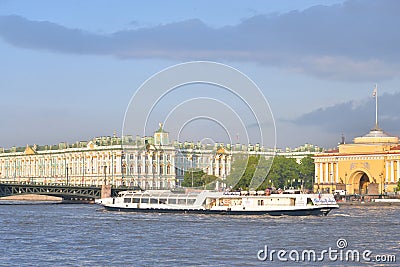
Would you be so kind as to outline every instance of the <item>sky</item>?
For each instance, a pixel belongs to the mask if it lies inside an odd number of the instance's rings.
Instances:
[[[0,88],[1,92],[0,111],[0,147],[24,146],[28,144],[53,144],[91,139],[97,136],[111,136],[115,130],[119,136],[123,132],[125,113],[132,98],[144,82],[165,68],[191,61],[211,61],[228,65],[244,74],[258,86],[267,101],[276,125],[277,147],[296,147],[307,142],[328,148],[335,147],[343,134],[349,142],[355,137],[366,134],[375,124],[375,100],[372,96],[373,87],[378,84],[379,126],[394,136],[400,135],[400,51],[399,18],[400,2],[395,0],[367,0],[191,1],[36,1],[0,0]],[[175,113],[175,124],[170,120],[167,129],[182,141],[195,141],[209,138],[217,142],[246,142],[240,129],[231,129],[228,135],[223,130],[233,128],[235,117],[244,114],[239,123],[250,132],[253,124],[247,110],[233,94],[208,84],[182,87],[162,100],[146,132],[128,132],[133,135],[149,134],[158,128],[157,121],[163,121],[172,110],[181,112],[181,118]],[[193,120],[189,122],[188,113],[194,118],[204,116],[206,110],[209,119],[213,113],[220,123]],[[191,108],[192,113],[175,107],[183,107],[187,100],[200,98]],[[146,113],[134,107],[130,117],[147,117]],[[137,103],[151,101],[146,95],[157,91],[150,88]],[[271,124],[264,122],[266,135],[274,135]],[[233,116],[219,116],[232,111]],[[260,101],[252,106],[265,104],[260,97]]]

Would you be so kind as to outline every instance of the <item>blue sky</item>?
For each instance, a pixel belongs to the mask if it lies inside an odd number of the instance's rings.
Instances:
[[[371,96],[374,85],[378,83],[380,104],[380,126],[393,135],[400,135],[400,105],[399,53],[400,37],[398,33],[400,2],[394,0],[304,1],[73,1],[14,1],[0,0],[0,64],[1,112],[0,148],[30,144],[54,144],[64,141],[87,140],[99,135],[111,135],[115,129],[120,135],[125,111],[132,95],[148,77],[171,65],[194,60],[210,60],[228,64],[248,75],[260,88],[269,102],[276,121],[278,147],[295,146],[308,142],[327,147],[335,147],[342,133],[349,139],[365,133],[374,126],[374,101]],[[186,132],[185,139],[196,140],[204,137],[195,129]]]

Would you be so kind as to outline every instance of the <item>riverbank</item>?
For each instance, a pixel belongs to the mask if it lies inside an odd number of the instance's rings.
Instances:
[[[26,195],[17,195],[2,197],[0,199],[0,204],[1,202],[2,201],[23,201],[42,202],[62,202],[62,198],[58,197],[43,195],[28,194]]]
[[[366,202],[364,201],[349,201],[345,202],[338,202],[339,206],[399,206],[400,208],[400,202],[398,201],[390,202],[392,201],[383,201],[379,202],[371,201]]]

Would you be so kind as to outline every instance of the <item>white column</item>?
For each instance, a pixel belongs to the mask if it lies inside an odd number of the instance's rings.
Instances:
[[[176,176],[175,169],[175,155],[172,153],[174,152],[170,153],[170,173],[171,177],[175,177]]]
[[[337,161],[336,166],[335,179],[336,183],[339,183],[339,165]]]
[[[386,173],[385,182],[388,182],[389,180],[389,163],[390,162],[386,161]]]
[[[320,182],[318,181],[319,169],[319,163],[316,163],[315,166],[315,178],[314,176],[315,180],[315,184],[316,183]]]
[[[324,166],[325,164],[325,176],[324,178],[325,182],[329,183],[329,163],[325,163]]]
[[[120,174],[122,170],[121,162],[122,163],[121,159],[121,155],[116,155],[116,173]]]
[[[218,156],[215,156],[215,160],[214,158],[215,164],[215,176],[219,177],[220,176],[219,171],[219,163],[218,158],[219,160]]]
[[[85,179],[87,178],[86,175],[89,176],[92,172],[92,163],[91,159],[92,159],[91,155],[87,155],[89,156],[86,158],[87,165],[86,166],[86,170],[85,170],[86,172]]]
[[[3,178],[5,174],[4,169],[4,165],[5,163],[4,162],[0,160],[0,178]]]
[[[393,184],[395,180],[394,179],[394,162],[392,159],[391,164],[391,181]]]
[[[323,163],[320,163],[320,169],[319,167],[320,173],[319,175],[320,179],[320,183],[323,183],[324,182],[324,178],[323,165],[324,167]]]
[[[333,185],[334,181],[334,176],[335,178],[334,174],[335,176],[334,168],[334,164],[332,161],[330,164],[331,168],[330,169],[330,181]]]
[[[400,179],[400,162],[398,159],[397,161],[397,181],[399,181]]]
[[[221,172],[223,173],[220,174],[222,178],[223,177],[225,176],[225,167],[226,169],[225,162],[226,157],[225,154],[222,158],[222,167]]]
[[[231,169],[231,156],[228,156],[227,166],[228,164],[227,169],[227,175],[230,175]]]

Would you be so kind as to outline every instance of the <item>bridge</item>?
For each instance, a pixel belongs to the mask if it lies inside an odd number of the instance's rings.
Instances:
[[[63,198],[63,202],[94,202],[95,199],[101,198],[101,191],[102,187],[94,186],[83,186],[57,185],[58,184],[50,185],[46,184],[24,183],[0,183],[0,197],[12,196],[17,195],[27,195],[31,194],[38,195],[43,195],[59,197]],[[111,187],[111,197],[117,196],[118,192],[126,190],[137,190],[140,188],[126,187],[121,187],[115,188]]]

